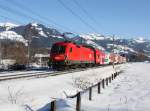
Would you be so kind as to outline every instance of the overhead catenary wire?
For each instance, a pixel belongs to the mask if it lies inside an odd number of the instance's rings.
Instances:
[[[11,0],[6,0],[6,2],[10,3],[19,8],[25,11],[26,12],[30,13],[30,14],[34,15],[39,18],[43,20],[41,21],[44,21],[47,25],[51,25],[48,23],[54,24],[52,25],[60,27],[60,30],[64,30],[62,31],[68,30],[72,32],[75,32],[73,31],[69,28],[60,24],[59,24],[53,20],[49,18],[48,18],[45,16],[41,15],[38,13],[34,11],[28,7],[27,7],[24,5],[14,0],[9,1]]]
[[[15,15],[19,16],[32,20],[36,20],[37,22],[37,19],[29,15],[26,15],[26,13],[20,12],[20,9],[19,11],[6,6],[0,5],[0,9],[1,9],[12,14],[17,14]],[[32,11],[33,14],[34,12],[32,10],[29,9],[27,10],[31,12]],[[15,5],[19,6],[21,6],[23,5],[17,4]],[[64,37],[66,35],[61,35],[63,34],[59,35]],[[77,34],[79,34],[73,31],[70,31]],[[38,16],[43,17],[41,15]],[[10,18],[7,17],[8,18],[6,19],[10,19]],[[38,20],[41,22],[43,21]],[[24,9],[25,7],[26,6],[23,7]],[[3,17],[3,18],[7,18],[5,17]],[[15,21],[17,21],[16,19]],[[13,19],[11,19],[11,20],[12,20]],[[69,30],[69,29],[68,28],[68,30]],[[21,7],[20,7],[20,8],[21,8]]]
[[[94,27],[87,22],[81,17],[77,14],[69,7],[63,2],[61,1],[63,0],[57,0],[61,5],[73,15],[78,19],[86,26],[90,29],[92,30],[90,31],[98,32]]]
[[[9,7],[5,6],[4,6],[0,4],[0,9],[1,9],[10,13],[16,14],[17,15],[31,20],[36,21],[36,19],[30,16],[23,13],[24,12],[20,12],[17,10],[15,10]],[[42,21],[38,20],[38,21],[42,23]]]
[[[5,1],[9,2],[8,1],[18,7],[22,9],[25,9],[25,11],[33,14],[40,18],[40,19],[38,19],[33,17],[29,15],[24,14],[26,13],[20,12],[17,10],[15,10],[11,8],[6,6],[0,5],[0,9],[4,10],[5,11],[10,12],[22,17],[29,19],[33,21],[38,21],[42,23],[47,24],[44,20],[44,23],[42,19],[41,21],[41,18],[42,18],[47,21],[50,21],[54,24],[60,27],[63,27],[63,29],[66,29],[74,33],[78,33],[71,30],[70,29],[63,26],[54,22],[55,21],[49,20],[45,17],[44,17],[37,13],[33,11],[29,8],[28,8],[21,4],[17,2],[16,2],[13,0],[13,2],[8,0]],[[69,11],[71,11],[73,15],[77,17],[82,23],[88,27],[93,31],[97,32],[95,28],[93,27],[83,19],[75,13],[74,13],[72,9]],[[69,7],[67,8],[67,6],[65,6],[67,9],[71,9]],[[64,3],[62,1],[59,2]]]
[[[96,24],[94,25],[97,25],[99,28],[100,26],[103,27],[93,18],[95,17],[92,17],[84,7],[80,5],[78,1],[76,0],[72,0],[78,7],[79,8],[80,8],[85,15],[92,21],[94,21],[92,22]]]
[[[20,21],[12,18],[1,15],[0,14],[0,18],[2,18],[6,20],[6,19],[9,20],[13,21],[20,24],[22,24],[24,23]]]

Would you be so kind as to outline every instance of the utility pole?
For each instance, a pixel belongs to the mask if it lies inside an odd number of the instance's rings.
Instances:
[[[126,59],[126,41],[124,39],[124,56]]]
[[[32,38],[31,32],[32,26],[29,26],[27,30],[26,28],[26,36],[28,40],[28,45],[27,50],[28,56],[28,60],[27,63],[29,69],[30,66],[30,62],[31,56],[30,51],[31,39],[32,41],[31,36]]]
[[[0,66],[2,63],[2,47],[1,42],[1,38],[0,39]],[[1,37],[1,33],[0,36]]]
[[[30,65],[30,40],[28,40],[28,50],[27,48],[28,52],[28,69]]]
[[[115,35],[111,36],[113,37],[113,69],[114,67],[115,63],[114,65],[115,60],[114,51],[114,45],[115,39]]]

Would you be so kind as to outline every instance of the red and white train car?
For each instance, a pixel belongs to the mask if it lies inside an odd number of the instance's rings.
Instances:
[[[114,64],[121,63],[122,63],[126,61],[123,57],[117,54],[109,53],[109,54],[102,51],[98,49],[94,48],[90,46],[84,45],[79,45],[75,43],[68,41],[64,41],[66,42],[60,42],[53,44],[50,55],[50,58],[52,65],[53,68],[56,69],[70,67],[87,66],[102,65],[116,63]],[[107,62],[106,64],[106,60],[107,58]],[[108,55],[110,56],[107,56]]]

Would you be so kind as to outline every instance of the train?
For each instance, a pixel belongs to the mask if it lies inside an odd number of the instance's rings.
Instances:
[[[126,58],[118,54],[111,53],[107,52],[105,52],[101,50],[85,44],[78,44],[71,41],[64,41],[60,42],[57,42],[53,44],[50,52],[50,59],[52,68],[58,70],[62,70],[70,68],[85,67],[90,67],[102,65],[117,64],[125,63],[126,62]]]

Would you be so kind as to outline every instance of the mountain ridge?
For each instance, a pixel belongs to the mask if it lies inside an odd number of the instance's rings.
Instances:
[[[6,38],[11,40],[11,38],[13,38],[12,40],[14,40],[22,42],[26,44],[28,44],[28,42],[31,42],[31,46],[33,47],[37,47],[50,48],[54,42],[65,40],[64,39],[61,35],[63,34],[58,30],[53,28],[47,27],[42,24],[35,23],[31,23],[23,25],[17,25],[10,23],[0,23],[0,39],[4,39]],[[106,50],[107,51],[112,52],[113,48],[114,48],[115,53],[136,53],[140,51],[141,51],[150,56],[150,40],[144,39],[140,37],[140,38],[129,39],[125,39],[115,38],[115,41],[112,40],[114,39],[110,36],[108,36],[101,34],[82,34],[80,35],[79,35],[86,44],[89,44],[99,48],[102,50]]]

